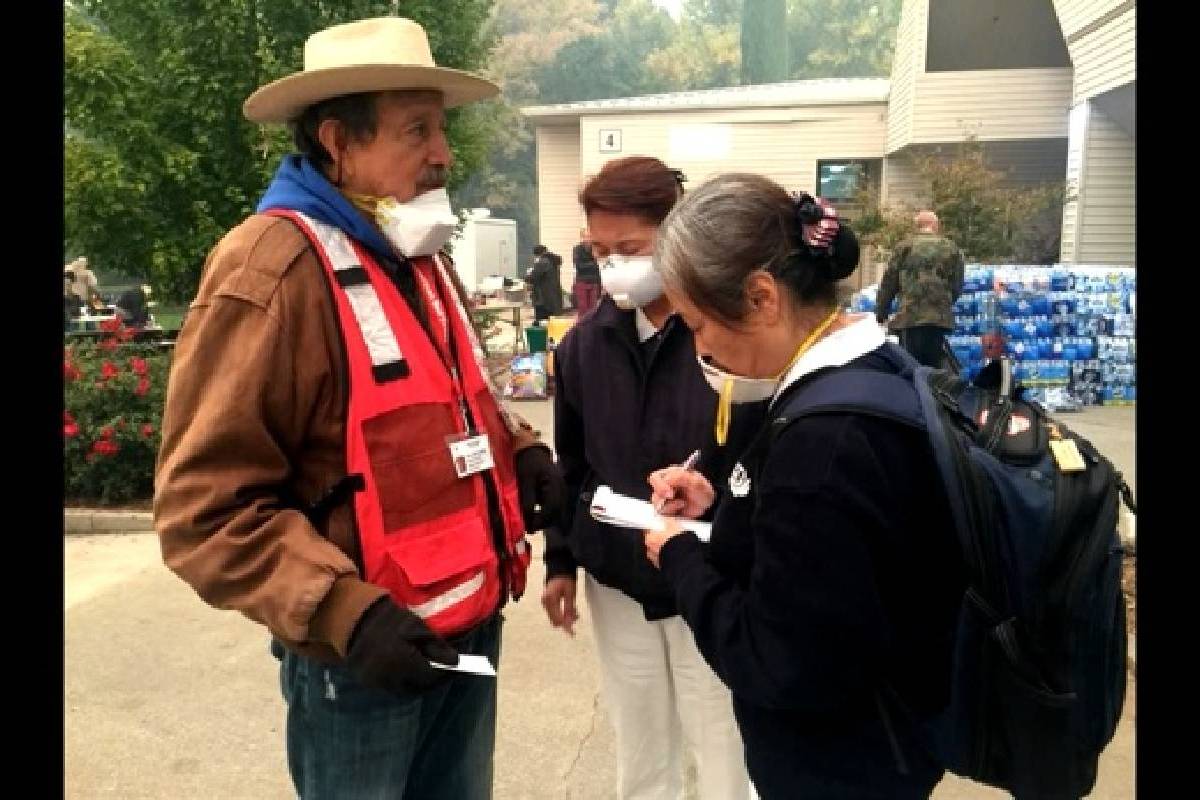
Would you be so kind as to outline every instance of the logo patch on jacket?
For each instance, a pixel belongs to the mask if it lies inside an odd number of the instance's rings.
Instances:
[[[739,498],[744,497],[749,493],[751,485],[751,480],[743,465],[739,462],[735,466],[729,478],[729,487],[733,496]]]

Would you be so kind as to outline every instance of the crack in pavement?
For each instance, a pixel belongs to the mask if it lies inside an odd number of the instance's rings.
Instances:
[[[594,698],[593,707],[590,726],[588,731],[581,740],[576,754],[570,766],[564,776],[564,800],[570,800],[571,796],[571,790],[570,781],[575,770],[582,756],[586,744],[595,733],[599,707],[600,697],[600,692],[597,691]]]

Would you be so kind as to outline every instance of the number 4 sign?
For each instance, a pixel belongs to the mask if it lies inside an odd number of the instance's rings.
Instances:
[[[621,129],[600,129],[600,145],[599,150],[603,153],[617,153],[621,152]]]

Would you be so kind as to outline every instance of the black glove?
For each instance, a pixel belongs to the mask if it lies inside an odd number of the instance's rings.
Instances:
[[[348,647],[347,666],[362,684],[398,694],[409,694],[427,691],[448,678],[451,673],[430,666],[429,660],[453,666],[458,663],[458,653],[446,642],[429,629],[419,617],[395,604],[390,598],[384,597],[368,608],[356,626]]]
[[[517,453],[515,463],[522,514],[528,531],[536,531],[558,523],[562,513],[566,492],[565,483],[548,447],[539,444],[525,448]]]

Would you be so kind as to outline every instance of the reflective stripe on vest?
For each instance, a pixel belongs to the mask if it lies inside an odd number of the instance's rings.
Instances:
[[[297,212],[320,242],[340,286],[344,289],[370,354],[376,383],[396,379],[408,374],[408,369],[393,331],[387,320],[378,296],[347,237],[338,229],[314,220]]]
[[[433,258],[435,278],[446,310],[455,343],[456,381],[400,291],[368,251],[338,229],[287,209],[268,213],[289,218],[305,233],[322,263],[331,291],[347,362],[349,390],[346,424],[346,469],[349,474],[363,474],[365,487],[353,500],[365,580],[386,588],[397,603],[415,612],[439,635],[454,635],[482,622],[498,608],[506,592],[522,592],[530,557],[520,510],[511,437],[471,326],[443,264]],[[458,479],[445,438],[466,433],[487,433],[496,467],[486,473],[498,492],[502,544],[494,533],[483,473]],[[468,410],[474,431],[468,431],[462,409]]]
[[[421,604],[409,607],[412,612],[423,619],[427,619],[447,609],[456,603],[460,603],[481,590],[485,584],[486,572],[480,571],[473,579],[441,595],[435,597]]]

